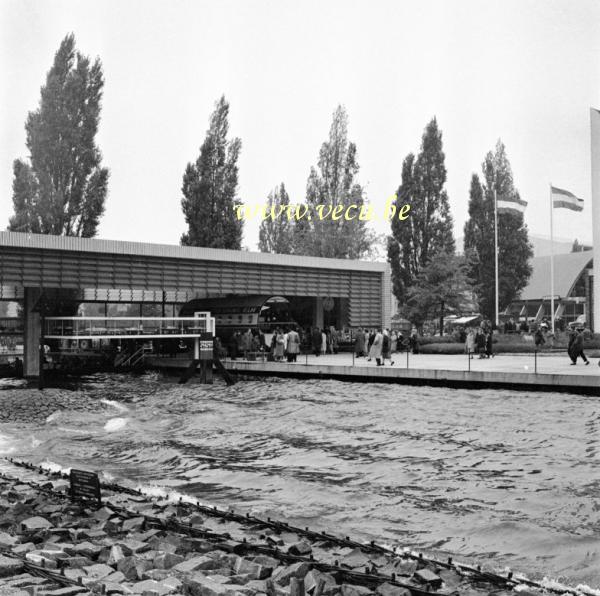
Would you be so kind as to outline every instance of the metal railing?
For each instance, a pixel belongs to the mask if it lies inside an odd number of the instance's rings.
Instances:
[[[215,333],[215,319],[208,313],[197,313],[195,317],[45,317],[44,322],[43,336],[47,338],[92,339],[98,338],[115,339],[131,338],[192,337],[198,337],[204,333]]]

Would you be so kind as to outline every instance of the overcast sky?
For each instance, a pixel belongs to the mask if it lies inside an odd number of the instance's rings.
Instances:
[[[2,46],[0,61],[2,88],[0,171],[0,229],[5,227],[12,212],[12,160],[26,155],[24,126],[28,111],[38,107],[39,92],[59,44],[67,33],[74,32],[80,52],[101,58],[106,81],[98,143],[111,174],[105,214],[100,225],[99,237],[177,244],[185,226],[180,206],[182,175],[187,162],[196,160],[216,99],[223,93],[230,102],[230,133],[242,139],[238,196],[245,202],[262,202],[271,188],[284,181],[294,203],[303,200],[309,168],[316,163],[321,143],[326,139],[335,106],[344,104],[349,114],[349,136],[357,145],[361,181],[375,209],[399,186],[402,160],[409,151],[418,151],[425,124],[435,115],[442,130],[448,175],[447,187],[457,235],[462,237],[470,179],[499,137],[504,141],[520,195],[530,203],[525,217],[532,234],[549,235],[549,183],[568,189],[587,201],[583,214],[561,210],[555,221],[555,236],[591,240],[589,107],[600,107],[600,4],[597,0],[351,1],[246,0],[226,1],[82,1],[2,0],[0,11]],[[246,225],[244,245],[256,249],[258,225]]]

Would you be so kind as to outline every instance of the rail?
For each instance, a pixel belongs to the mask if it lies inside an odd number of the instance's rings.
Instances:
[[[149,339],[172,338],[198,338],[207,333],[214,335],[215,327],[215,319],[207,312],[199,312],[193,317],[44,317],[43,336],[48,339],[64,339],[81,340],[104,339],[134,339],[138,338]]]
[[[132,367],[136,365],[143,360],[145,353],[145,347],[140,347],[132,353],[128,352],[123,353],[118,355],[115,359],[114,364],[115,368],[130,366]]]

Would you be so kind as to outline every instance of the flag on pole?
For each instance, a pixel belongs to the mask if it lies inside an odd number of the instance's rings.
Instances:
[[[527,205],[527,201],[522,200],[519,198],[513,198],[507,199],[499,197],[497,200],[497,207],[498,213],[524,213]]]
[[[552,202],[553,208],[564,208],[575,211],[583,211],[584,200],[577,197],[575,195],[568,191],[551,186]]]

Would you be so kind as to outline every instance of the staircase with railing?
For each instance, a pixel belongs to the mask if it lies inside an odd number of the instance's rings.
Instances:
[[[145,351],[144,347],[141,347],[132,352],[128,351],[121,352],[116,356],[113,364],[115,369],[131,368],[135,368],[143,364],[144,361]]]

